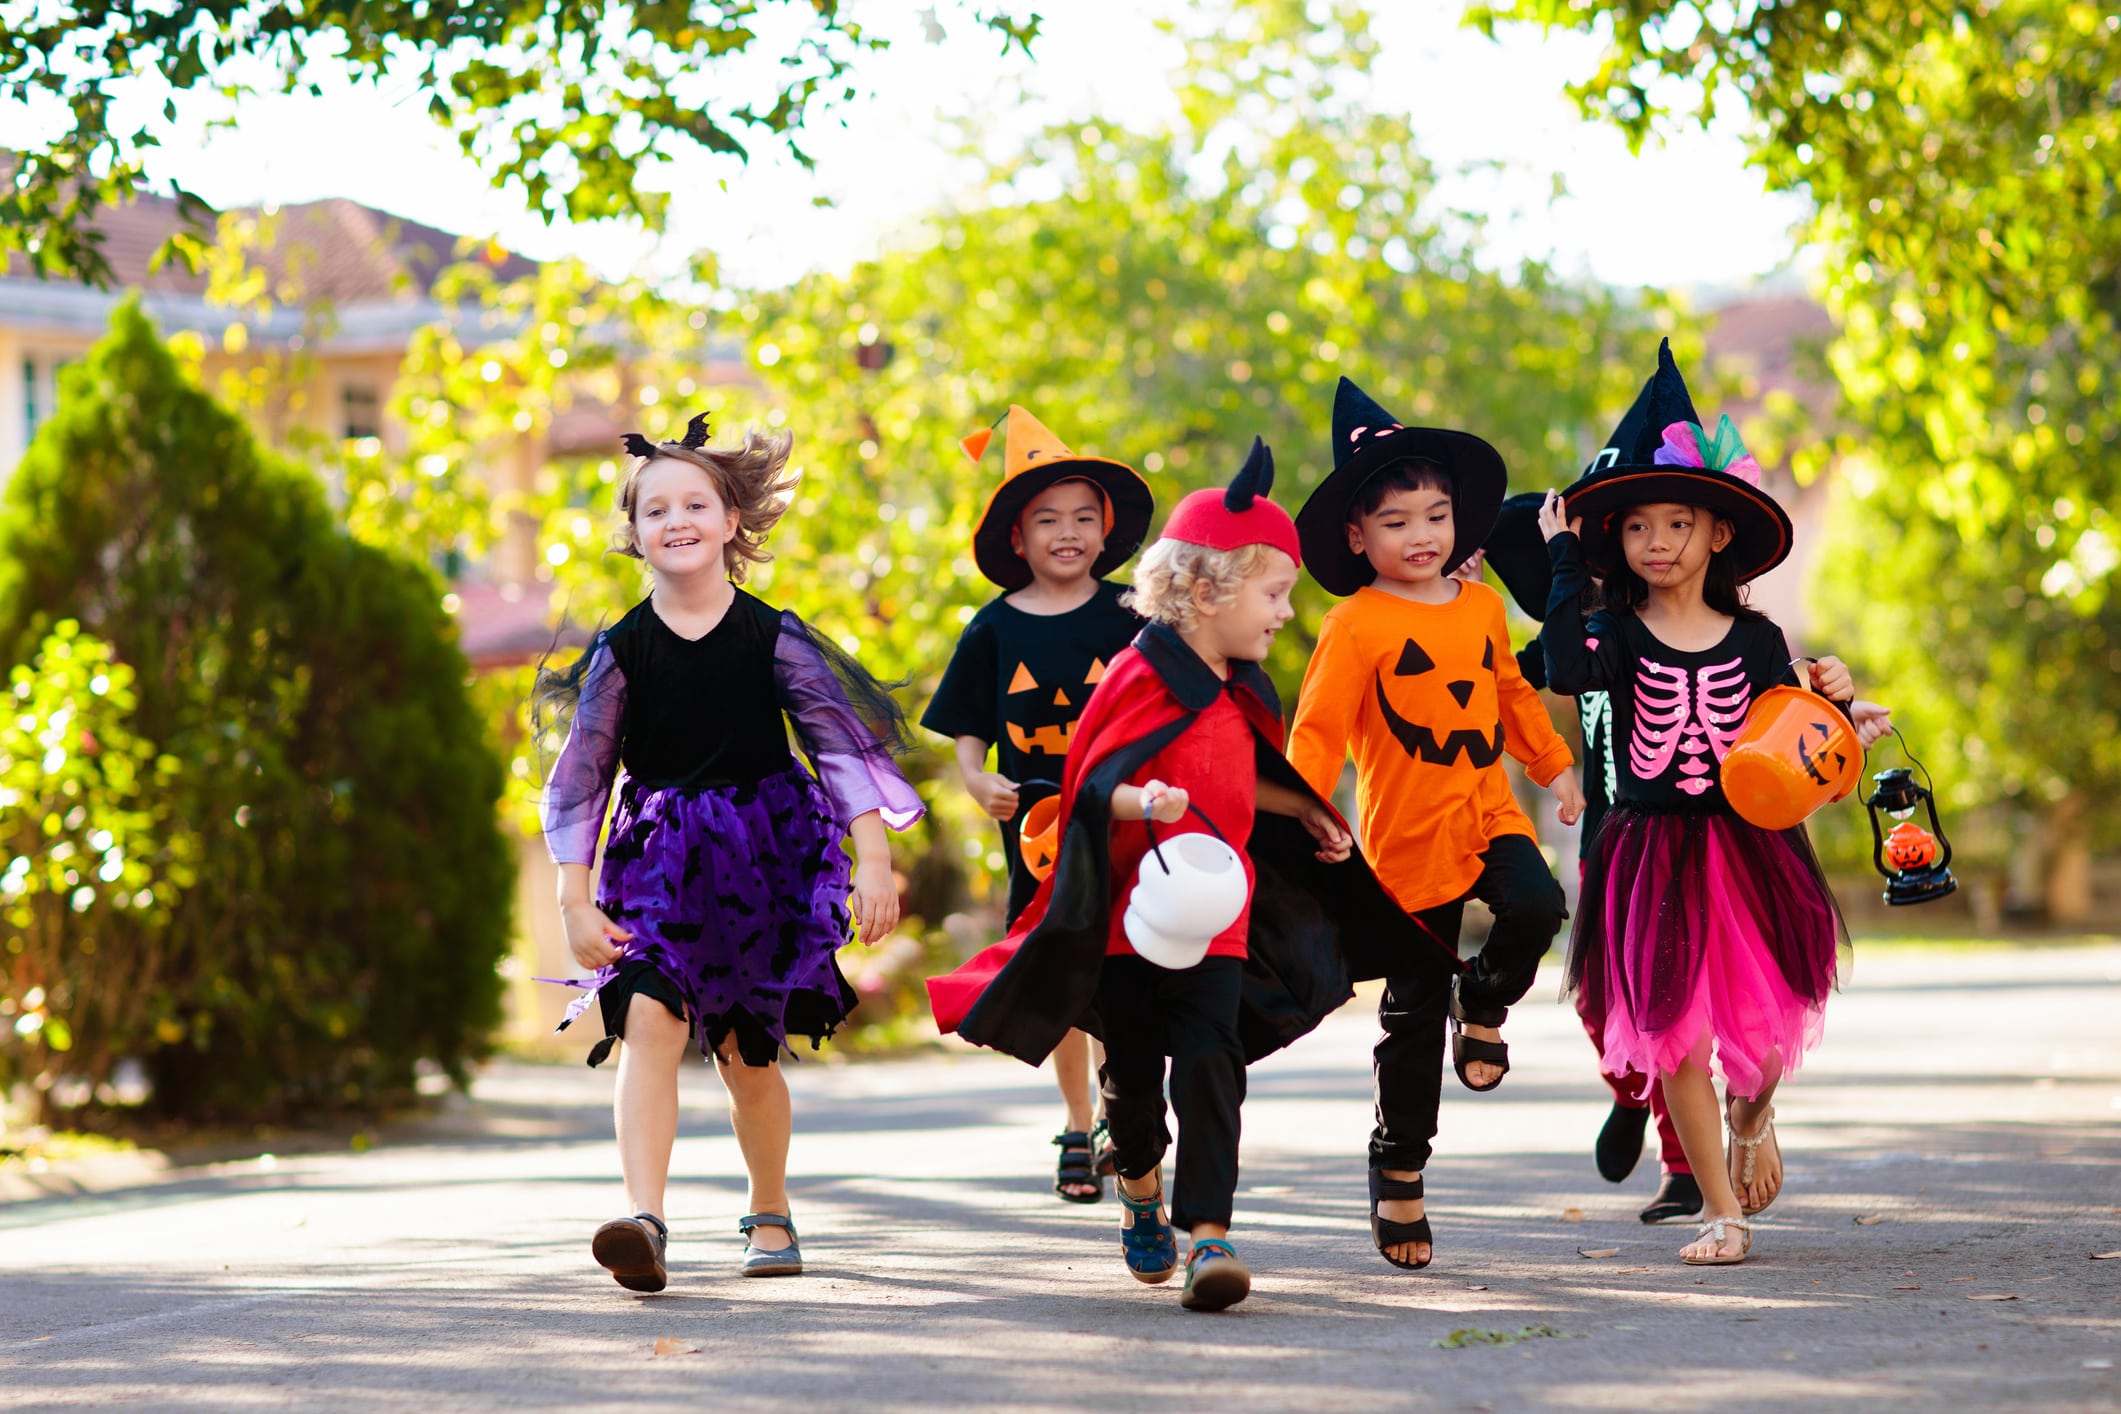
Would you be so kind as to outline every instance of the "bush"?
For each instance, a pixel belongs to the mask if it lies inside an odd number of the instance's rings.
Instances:
[[[429,1059],[460,1078],[498,1016],[514,864],[495,822],[501,769],[465,689],[468,670],[428,569],[348,538],[334,522],[316,478],[260,449],[247,426],[190,383],[134,302],[115,313],[110,335],[66,375],[59,411],[33,444],[0,506],[0,662],[30,663],[59,620],[77,620],[133,672],[127,732],[176,764],[160,785],[162,818],[183,823],[199,877],[164,909],[101,909],[57,915],[45,935],[8,938],[10,976],[36,965],[55,976],[45,999],[72,1033],[60,1094],[91,1094],[122,1056],[145,1063],[157,1112],[185,1118],[280,1117],[315,1106],[373,1108],[412,1092],[417,1064]],[[112,1006],[105,975],[84,972],[84,956],[132,980],[133,1002]],[[25,827],[0,806],[0,838]]]

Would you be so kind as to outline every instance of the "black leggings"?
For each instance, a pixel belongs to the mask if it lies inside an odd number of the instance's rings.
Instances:
[[[1171,1220],[1183,1231],[1202,1223],[1229,1225],[1233,1209],[1246,1072],[1237,1026],[1244,964],[1238,957],[1208,957],[1190,969],[1168,971],[1133,955],[1107,956],[1102,965],[1096,1001],[1106,1049],[1100,1084],[1120,1175],[1134,1181],[1155,1170],[1171,1143],[1165,1104],[1165,1057],[1170,1057],[1170,1105],[1177,1118],[1179,1145],[1170,1196]]]
[[[1469,1022],[1499,1026],[1507,1008],[1522,999],[1535,980],[1539,964],[1567,916],[1562,892],[1533,839],[1509,834],[1492,841],[1482,856],[1482,871],[1468,895],[1414,914],[1448,945],[1456,947],[1466,898],[1480,898],[1494,912],[1494,924],[1485,943],[1457,981],[1461,1003]],[[1422,1170],[1430,1160],[1440,1104],[1443,1048],[1453,974],[1441,958],[1435,968],[1415,975],[1389,978],[1378,1010],[1382,1032],[1373,1051],[1376,1121],[1368,1152],[1372,1169]]]

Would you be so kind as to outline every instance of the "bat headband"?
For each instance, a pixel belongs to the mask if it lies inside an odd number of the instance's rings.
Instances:
[[[626,454],[646,459],[656,456],[663,446],[674,445],[687,450],[696,450],[705,445],[711,434],[707,414],[696,414],[689,422],[684,435],[677,443],[656,444],[637,432],[627,432],[621,439]]]

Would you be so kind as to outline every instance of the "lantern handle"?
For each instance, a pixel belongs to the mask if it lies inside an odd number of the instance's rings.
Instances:
[[[1925,764],[1912,752],[1899,728],[1895,725],[1889,729],[1890,734],[1899,741],[1901,751],[1910,763],[1921,773],[1923,789],[1934,796],[1934,786],[1932,778]],[[1877,798],[1875,789],[1869,799],[1859,799],[1866,808]],[[1866,770],[1867,771],[1869,748],[1864,748]]]

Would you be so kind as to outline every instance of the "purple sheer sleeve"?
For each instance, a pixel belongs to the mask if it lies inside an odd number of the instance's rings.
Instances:
[[[619,761],[621,728],[626,700],[626,682],[607,645],[601,639],[588,650],[586,672],[582,675],[565,742],[555,761],[544,792],[540,817],[549,852],[555,863],[593,863]]]
[[[845,821],[875,809],[893,830],[904,830],[922,817],[926,808],[892,759],[894,751],[910,746],[904,715],[887,691],[852,659],[813,633],[793,612],[783,611],[775,653],[776,692],[824,791]]]

